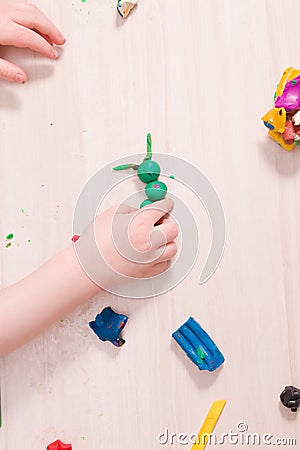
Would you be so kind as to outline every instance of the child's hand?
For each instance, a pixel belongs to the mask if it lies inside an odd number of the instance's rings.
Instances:
[[[38,52],[51,59],[55,59],[59,56],[57,52],[52,46],[52,44],[61,45],[65,44],[65,39],[61,33],[53,23],[34,5],[24,0],[0,0],[0,45],[7,45],[24,48],[26,47]],[[19,67],[7,61],[0,58],[0,78],[19,83],[24,83],[26,80],[26,73]]]
[[[171,259],[176,255],[177,247],[174,241],[178,234],[178,228],[174,220],[170,218],[168,214],[173,209],[174,203],[171,199],[165,199],[148,206],[140,210],[125,206],[111,208],[97,216],[85,231],[76,244],[78,258],[86,272],[98,285],[105,288],[115,284],[124,283],[126,277],[131,279],[138,278],[149,278],[160,274],[167,269]],[[95,238],[99,250],[95,249]]]
[[[160,274],[168,267],[168,263],[176,253],[176,245],[174,241],[178,233],[177,224],[167,215],[173,209],[173,200],[165,199],[143,209],[139,210],[128,207],[112,208],[100,214],[82,235],[75,245],[77,249],[77,256],[72,245],[67,249],[46,263],[36,271],[15,285],[0,291],[0,357],[15,349],[35,336],[52,323],[58,320],[73,309],[98,293],[101,286],[111,285],[121,280],[116,276],[117,272],[123,276],[121,282],[127,276],[131,278],[151,277]],[[95,277],[83,270],[78,261],[78,251],[81,245],[82,255],[88,257],[86,261],[94,271]],[[105,264],[99,262],[98,249],[96,244],[97,254],[93,254],[90,238],[95,241],[94,236],[95,231],[97,243],[105,259]],[[134,253],[128,255],[128,248],[121,245],[129,238],[131,242],[130,246]],[[118,249],[125,252],[126,256],[133,257],[139,261],[130,261],[119,253]],[[108,263],[113,268],[109,273],[106,269]],[[99,283],[94,283],[91,278],[99,279]],[[138,250],[139,258],[134,252]],[[113,230],[116,224],[117,233]]]
[[[126,206],[112,208],[99,215],[96,219],[96,237],[100,251],[108,264],[117,272],[131,278],[148,278],[159,274],[166,270],[168,263],[175,256],[177,251],[177,247],[174,241],[178,234],[178,229],[175,221],[165,215],[173,209],[174,205],[173,200],[167,199],[146,207],[141,210],[136,209]],[[106,229],[112,236],[103,236]],[[112,226],[114,219],[116,224]]]

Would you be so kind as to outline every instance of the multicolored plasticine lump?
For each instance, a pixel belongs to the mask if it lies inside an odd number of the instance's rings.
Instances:
[[[272,109],[262,117],[264,124],[269,130],[269,136],[279,144],[286,150],[289,151],[293,150],[294,146],[300,146],[300,71],[291,67],[285,70],[275,92],[274,97],[275,107]]]

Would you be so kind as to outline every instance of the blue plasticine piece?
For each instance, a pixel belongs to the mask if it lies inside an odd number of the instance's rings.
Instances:
[[[208,365],[214,370],[221,365],[224,361],[224,357],[216,345],[210,337],[192,317],[188,321],[188,325],[192,331],[198,338],[205,345],[210,358],[210,360],[207,358]]]
[[[224,357],[214,342],[210,337],[194,319],[191,316],[181,327],[172,334],[172,336],[185,352],[192,362],[197,365],[200,370],[214,371],[225,361]]]
[[[190,344],[192,345],[193,349],[194,356],[193,361],[197,366],[201,365],[201,369],[204,370],[209,370],[209,366],[208,363],[213,360],[212,359],[212,355],[208,350],[207,348],[200,344],[200,340],[199,338],[197,339],[195,335],[191,329],[187,326],[188,321],[183,325],[180,328],[181,333]],[[200,364],[198,353],[198,349],[200,348],[204,354],[204,359],[203,359]]]
[[[89,322],[89,326],[102,341],[110,341],[114,345],[118,347],[122,346],[126,341],[120,337],[121,333],[125,326],[127,322],[128,318],[126,315],[120,314],[115,313],[110,307],[106,307],[101,313],[96,316],[95,321]]]
[[[193,347],[189,342],[181,331],[180,329],[178,330],[172,334],[173,337],[177,342],[184,350],[189,358],[197,365],[198,365],[198,358],[199,360],[197,353]]]

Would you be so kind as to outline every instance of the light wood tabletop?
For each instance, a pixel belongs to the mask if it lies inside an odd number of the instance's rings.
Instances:
[[[56,439],[72,443],[75,450],[147,450],[191,448],[191,444],[159,444],[158,435],[168,429],[170,433],[197,433],[214,399],[226,399],[227,403],[215,431],[219,435],[230,431],[237,432],[237,423],[246,422],[249,432],[273,434],[273,438],[300,438],[299,414],[291,412],[280,404],[279,395],[286,384],[300,387],[300,305],[300,148],[288,153],[270,140],[260,119],[273,105],[273,93],[284,69],[290,66],[300,68],[299,0],[142,0],[125,21],[117,14],[115,0],[37,0],[37,4],[60,28],[67,39],[58,61],[50,61],[28,50],[1,48],[1,56],[22,66],[28,73],[29,81],[21,87],[0,81],[0,188],[1,284],[3,288],[21,279],[70,243],[73,214],[77,198],[84,185],[97,170],[115,159],[144,151],[146,133],[152,131],[153,150],[181,157],[195,165],[210,179],[221,199],[226,217],[226,248],[219,268],[207,283],[199,286],[198,277],[209,251],[211,240],[209,220],[201,203],[189,191],[182,194],[195,216],[199,227],[200,249],[197,263],[187,278],[173,290],[154,299],[130,300],[103,293],[55,324],[42,335],[1,361],[1,381],[3,424],[0,433],[0,450],[40,450]],[[200,372],[171,339],[171,333],[192,315],[213,338],[225,356],[225,364],[215,373]],[[98,340],[88,327],[88,322],[107,305],[130,317],[124,332],[126,343],[120,350]],[[5,248],[5,235],[15,233],[12,247]],[[111,192],[108,203],[119,201],[118,192]]]

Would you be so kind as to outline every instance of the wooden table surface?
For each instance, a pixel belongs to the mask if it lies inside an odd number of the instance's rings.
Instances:
[[[114,0],[52,0],[38,0],[37,4],[56,22],[68,39],[57,62],[52,62],[30,51],[1,48],[1,56],[22,65],[30,79],[23,87],[0,81],[0,104],[1,286],[6,287],[32,271],[70,242],[73,212],[80,190],[97,169],[117,158],[144,151],[146,132],[152,131],[154,150],[180,156],[200,168],[210,179],[222,199],[227,221],[226,249],[220,266],[212,278],[204,285],[197,284],[198,275],[209,250],[211,234],[204,208],[191,197],[190,204],[199,222],[200,254],[195,268],[180,285],[165,295],[149,300],[126,300],[104,293],[54,325],[41,336],[1,361],[3,424],[0,434],[0,450],[40,450],[57,438],[72,443],[75,450],[156,450],[160,448],[188,448],[192,445],[160,445],[156,437],[167,428],[171,434],[197,432],[213,400],[227,398],[227,405],[216,429],[217,434],[235,430],[240,421],[247,423],[248,431],[300,439],[299,417],[280,406],[278,396],[286,384],[300,385],[299,328],[300,266],[300,149],[287,153],[269,139],[259,117],[273,106],[273,93],[283,70],[290,66],[300,67],[299,4],[298,0],[141,0],[138,7],[125,22],[117,14]],[[212,336],[226,357],[226,364],[216,373],[200,373],[171,339],[171,333],[190,316],[194,316]],[[124,332],[127,343],[121,350],[102,343],[88,329],[88,323],[107,304],[131,317]],[[10,231],[15,234],[12,247],[5,249],[5,237]]]

